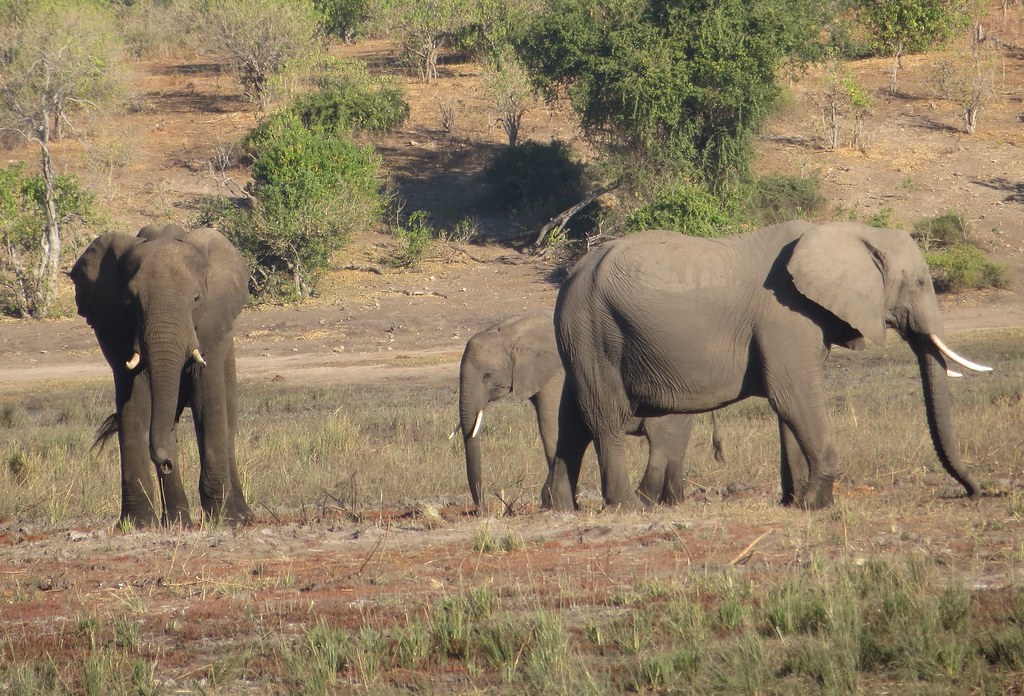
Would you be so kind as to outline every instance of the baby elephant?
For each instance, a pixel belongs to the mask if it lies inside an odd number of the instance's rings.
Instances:
[[[471,337],[467,343],[460,366],[460,383],[459,422],[451,436],[461,429],[465,445],[467,477],[473,500],[481,515],[486,513],[486,498],[482,481],[479,433],[482,425],[483,411],[489,403],[510,395],[519,400],[529,400],[535,408],[541,439],[549,467],[553,459],[557,437],[559,403],[562,396],[564,373],[557,351],[551,314],[540,313],[505,319]],[[647,437],[650,452],[647,470],[637,494],[648,504],[660,502],[674,504],[682,499],[685,452],[692,428],[692,416],[685,414],[675,414],[667,417],[644,419],[635,434]],[[713,418],[715,455],[721,461],[722,451],[716,423]]]

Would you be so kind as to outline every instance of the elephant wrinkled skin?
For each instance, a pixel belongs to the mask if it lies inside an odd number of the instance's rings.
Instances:
[[[578,432],[588,428],[595,438],[606,505],[633,508],[641,504],[627,481],[622,438],[639,416],[707,411],[753,396],[766,397],[778,417],[781,440],[782,503],[817,509],[831,504],[837,470],[829,435],[825,404],[823,363],[832,345],[860,349],[866,338],[882,345],[887,327],[896,330],[915,352],[921,376],[928,423],[936,453],[948,473],[973,497],[980,495],[980,485],[961,460],[952,424],[946,360],[974,369],[989,370],[960,358],[943,344],[941,321],[927,264],[908,234],[854,223],[815,224],[796,221],[737,236],[711,240],[663,231],[640,232],[602,245],[580,260],[559,292],[555,312],[556,342],[576,398],[560,407],[558,442],[548,484],[555,509],[573,509],[580,452]]]
[[[467,343],[460,365],[459,424],[453,433],[462,431],[465,447],[468,484],[475,504],[481,514],[486,514],[486,499],[482,482],[480,432],[484,408],[490,403],[507,396],[531,402],[535,410],[541,439],[549,468],[554,455],[558,423],[558,411],[563,389],[564,374],[557,350],[551,314],[535,314],[505,319],[471,337]],[[649,447],[648,467],[638,492],[645,503],[674,504],[682,499],[685,452],[692,427],[692,419],[687,415],[673,415],[640,422],[631,434],[646,436]],[[716,458],[721,458],[721,444],[715,433]],[[544,505],[549,507],[545,491]]]
[[[213,229],[186,230],[176,225],[144,227],[136,236],[115,232],[103,234],[92,242],[76,262],[70,274],[75,285],[78,313],[86,318],[114,375],[116,411],[99,437],[118,435],[122,480],[121,520],[142,526],[192,523],[177,460],[176,425],[185,405],[192,408],[200,457],[199,493],[206,516],[247,523],[253,516],[243,496],[235,455],[238,409],[232,323],[248,300],[248,270],[245,261],[228,240]],[[163,517],[158,518],[154,507],[161,500]],[[158,485],[155,491],[151,472],[155,467]]]

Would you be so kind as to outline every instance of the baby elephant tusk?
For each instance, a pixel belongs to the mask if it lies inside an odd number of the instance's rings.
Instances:
[[[478,411],[472,432],[469,438],[475,438],[477,435],[482,425],[482,410]]]
[[[130,370],[134,370],[140,363],[141,359],[140,355],[136,350],[131,357],[125,364],[126,368]]]
[[[975,363],[965,359],[957,354],[945,345],[943,341],[935,334],[929,334],[929,338],[931,339],[942,355],[965,368],[979,372],[991,372],[993,368]]]
[[[195,362],[205,367],[207,364],[200,352],[198,348],[197,348],[192,351],[191,355]]]

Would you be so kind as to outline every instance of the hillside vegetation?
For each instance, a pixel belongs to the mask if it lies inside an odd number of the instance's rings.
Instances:
[[[66,20],[79,5],[100,26],[104,15],[116,30],[81,49],[99,51],[119,76],[96,97],[55,104],[44,121],[54,126],[45,146],[55,171],[86,192],[88,208],[65,208],[49,223],[44,187],[9,181],[6,243],[2,276],[8,313],[37,316],[68,313],[67,287],[37,255],[43,229],[60,228],[65,250],[58,263],[66,268],[84,241],[105,228],[130,229],[155,220],[221,225],[250,257],[257,296],[299,299],[326,290],[319,282],[369,242],[392,246],[395,268],[412,266],[435,242],[531,243],[551,216],[593,195],[595,202],[540,240],[564,248],[571,261],[583,242],[655,225],[703,235],[729,233],[788,218],[853,219],[910,230],[947,215],[963,222],[955,251],[925,240],[941,288],[1010,287],[1019,274],[1021,198],[1022,8],[1016,4],[965,7],[936,1],[902,3],[929,13],[911,42],[854,1],[838,16],[833,6],[759,3],[762,20],[789,22],[787,31],[737,55],[731,33],[756,31],[731,18],[743,16],[742,2],[723,6],[721,50],[706,37],[688,48],[683,30],[695,17],[658,16],[658,5],[637,2],[598,13],[609,29],[600,40],[585,22],[587,2],[570,3],[561,15],[546,14],[544,3],[525,1],[500,8],[469,0],[449,4],[448,15],[424,1],[287,3],[272,0],[208,5],[182,0],[120,4],[81,0],[58,11]],[[29,139],[9,137],[9,159],[25,161],[30,176],[39,160],[39,129],[11,114],[19,77],[11,61],[6,78],[7,120]],[[615,41],[637,42],[628,32],[664,20],[667,28],[638,43],[649,51],[622,59],[636,74],[604,72],[610,66],[569,57],[604,54]],[[686,78],[656,79],[673,60],[701,54],[742,74],[723,102],[725,74],[694,59]],[[635,111],[613,98],[619,78],[637,87]],[[314,158],[350,162],[326,178],[352,182],[324,187],[325,169]],[[9,23],[31,12],[13,0],[6,10]],[[66,80],[84,90],[96,80],[70,72]],[[238,38],[258,32],[262,54]],[[5,38],[14,48],[32,37],[24,32]],[[313,132],[317,148],[300,145],[305,130]],[[44,293],[63,297],[51,308]],[[687,101],[671,98],[689,89]]]

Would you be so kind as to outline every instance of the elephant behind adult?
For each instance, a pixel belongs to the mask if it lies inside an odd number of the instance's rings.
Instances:
[[[486,514],[486,498],[483,485],[480,433],[484,410],[490,403],[508,396],[518,400],[529,400],[534,407],[546,462],[550,465],[553,460],[558,429],[558,412],[563,390],[564,373],[558,353],[551,314],[537,313],[502,320],[471,337],[467,342],[460,365],[459,423],[452,435],[461,430],[464,442],[468,483],[474,502],[481,514]],[[648,465],[639,492],[645,503],[677,503],[682,497],[685,452],[692,427],[690,416],[672,416],[639,423],[633,433],[647,437],[649,448]],[[722,446],[715,427],[714,439],[716,458],[721,459]]]
[[[146,226],[137,235],[109,232],[92,241],[69,273],[75,285],[78,312],[91,325],[114,377],[116,412],[106,429],[107,436],[117,431],[120,450],[122,483],[120,519],[142,526],[192,523],[177,458],[176,425],[185,405],[192,408],[200,457],[199,493],[205,515],[244,523],[253,517],[242,492],[235,454],[238,415],[233,323],[248,299],[248,266],[226,237],[211,229],[185,230],[178,225]],[[154,503],[162,502],[162,516],[158,519]],[[157,479],[155,490],[151,471],[155,468]]]
[[[577,399],[580,418],[596,439],[606,504],[631,508],[640,504],[627,480],[623,456],[623,437],[640,415],[704,412],[752,396],[766,397],[779,418],[784,503],[796,502],[809,509],[831,504],[836,469],[825,409],[823,362],[832,345],[860,349],[866,338],[882,345],[887,327],[895,329],[917,354],[929,426],[936,452],[948,473],[973,497],[981,494],[978,482],[961,461],[952,424],[946,360],[984,371],[990,370],[960,358],[943,344],[941,321],[927,264],[913,240],[904,232],[877,229],[860,224],[791,222],[728,238],[708,240],[662,231],[639,233],[604,244],[578,263],[559,293],[555,314],[557,344]],[[555,509],[572,509],[579,466],[577,441],[560,435],[548,484]],[[565,418],[572,420],[572,408],[561,408]],[[560,434],[572,432],[560,423]]]

